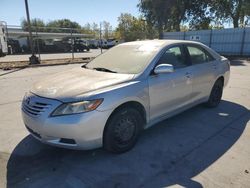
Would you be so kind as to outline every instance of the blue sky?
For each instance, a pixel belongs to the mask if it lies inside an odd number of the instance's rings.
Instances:
[[[130,13],[135,16],[138,16],[139,14],[138,8],[135,6],[138,4],[139,0],[82,0],[28,0],[29,4],[30,14],[31,18],[40,18],[46,22],[51,20],[58,19],[67,18],[73,21],[75,21],[82,25],[86,24],[88,22],[92,23],[93,22],[99,23],[104,20],[110,22],[113,27],[117,26],[117,18],[120,14],[125,12]],[[26,18],[26,16],[24,0],[1,0],[0,11],[0,21],[6,21],[8,25],[20,25],[22,19]]]

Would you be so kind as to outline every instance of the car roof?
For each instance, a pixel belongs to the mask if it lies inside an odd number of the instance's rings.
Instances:
[[[196,44],[201,46],[211,53],[216,59],[220,59],[221,57],[220,55],[210,48],[200,42],[194,41],[185,40],[181,40],[163,39],[157,39],[153,40],[149,40],[137,41],[123,43],[117,46],[127,46],[125,45],[131,46],[135,45],[136,46],[150,46],[159,50],[163,48],[168,45],[181,44]]]
[[[121,45],[146,45],[151,44],[155,46],[163,46],[161,47],[168,45],[180,43],[185,43],[198,44],[202,44],[199,42],[193,41],[183,40],[179,40],[163,39],[156,39],[154,40],[148,40],[138,41],[128,42],[120,44]]]

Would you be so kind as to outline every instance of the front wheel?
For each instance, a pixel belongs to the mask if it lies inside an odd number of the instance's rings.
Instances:
[[[221,100],[223,92],[223,81],[221,80],[217,80],[214,85],[210,94],[209,99],[206,104],[206,106],[213,108],[213,107],[217,107],[219,104]]]
[[[141,115],[138,110],[135,109],[130,107],[125,107],[121,109],[120,109],[112,114],[105,128],[103,140],[103,147],[108,151],[115,153],[122,153],[127,151],[131,149],[136,144],[139,134],[142,129],[143,125],[143,119]]]

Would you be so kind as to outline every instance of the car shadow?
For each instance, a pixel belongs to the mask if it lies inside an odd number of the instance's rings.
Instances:
[[[231,66],[246,66],[246,61],[244,60],[231,60],[230,63]]]
[[[163,187],[177,184],[186,187],[203,187],[200,183],[190,179],[203,171],[217,160],[230,149],[239,138],[244,130],[250,116],[248,109],[238,104],[227,101],[222,101],[218,108],[211,109],[205,108],[201,105],[197,106],[174,117],[159,123],[143,132],[136,146],[130,151],[126,153],[118,155],[109,153],[101,149],[89,151],[76,151],[52,147],[42,144],[29,136],[25,138],[16,146],[9,159],[7,166],[7,187],[110,187]]]

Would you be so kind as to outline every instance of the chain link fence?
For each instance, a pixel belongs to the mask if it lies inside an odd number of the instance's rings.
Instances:
[[[71,28],[40,27],[31,27],[32,33],[32,42],[35,54],[39,57],[40,60],[50,59],[65,58],[72,58],[70,59],[81,58],[94,57],[102,53],[103,49],[108,49],[116,45],[121,42],[121,41],[114,38],[114,30],[104,30],[100,29],[92,30],[87,31],[83,29]],[[30,55],[32,50],[31,50],[29,33],[27,28],[23,28],[20,26],[8,25],[6,33],[7,37],[8,55]],[[27,60],[28,56],[24,59]]]
[[[31,27],[33,41],[32,39],[35,54],[39,57],[39,60],[56,59],[70,59],[94,57],[102,53],[103,49],[108,49],[124,41],[115,38],[115,32],[112,30],[105,30],[96,28],[95,30],[88,30],[73,28],[38,27]],[[245,28],[210,30],[191,31],[183,32],[165,32],[163,35],[163,39],[170,39],[193,40],[200,41],[213,49],[223,55],[227,55],[250,56],[250,28]],[[7,60],[14,61],[16,57],[10,55],[22,55],[24,56],[19,56],[17,60],[26,60],[30,57],[31,51],[29,33],[27,28],[23,28],[20,26],[8,25],[6,35],[9,59]]]

